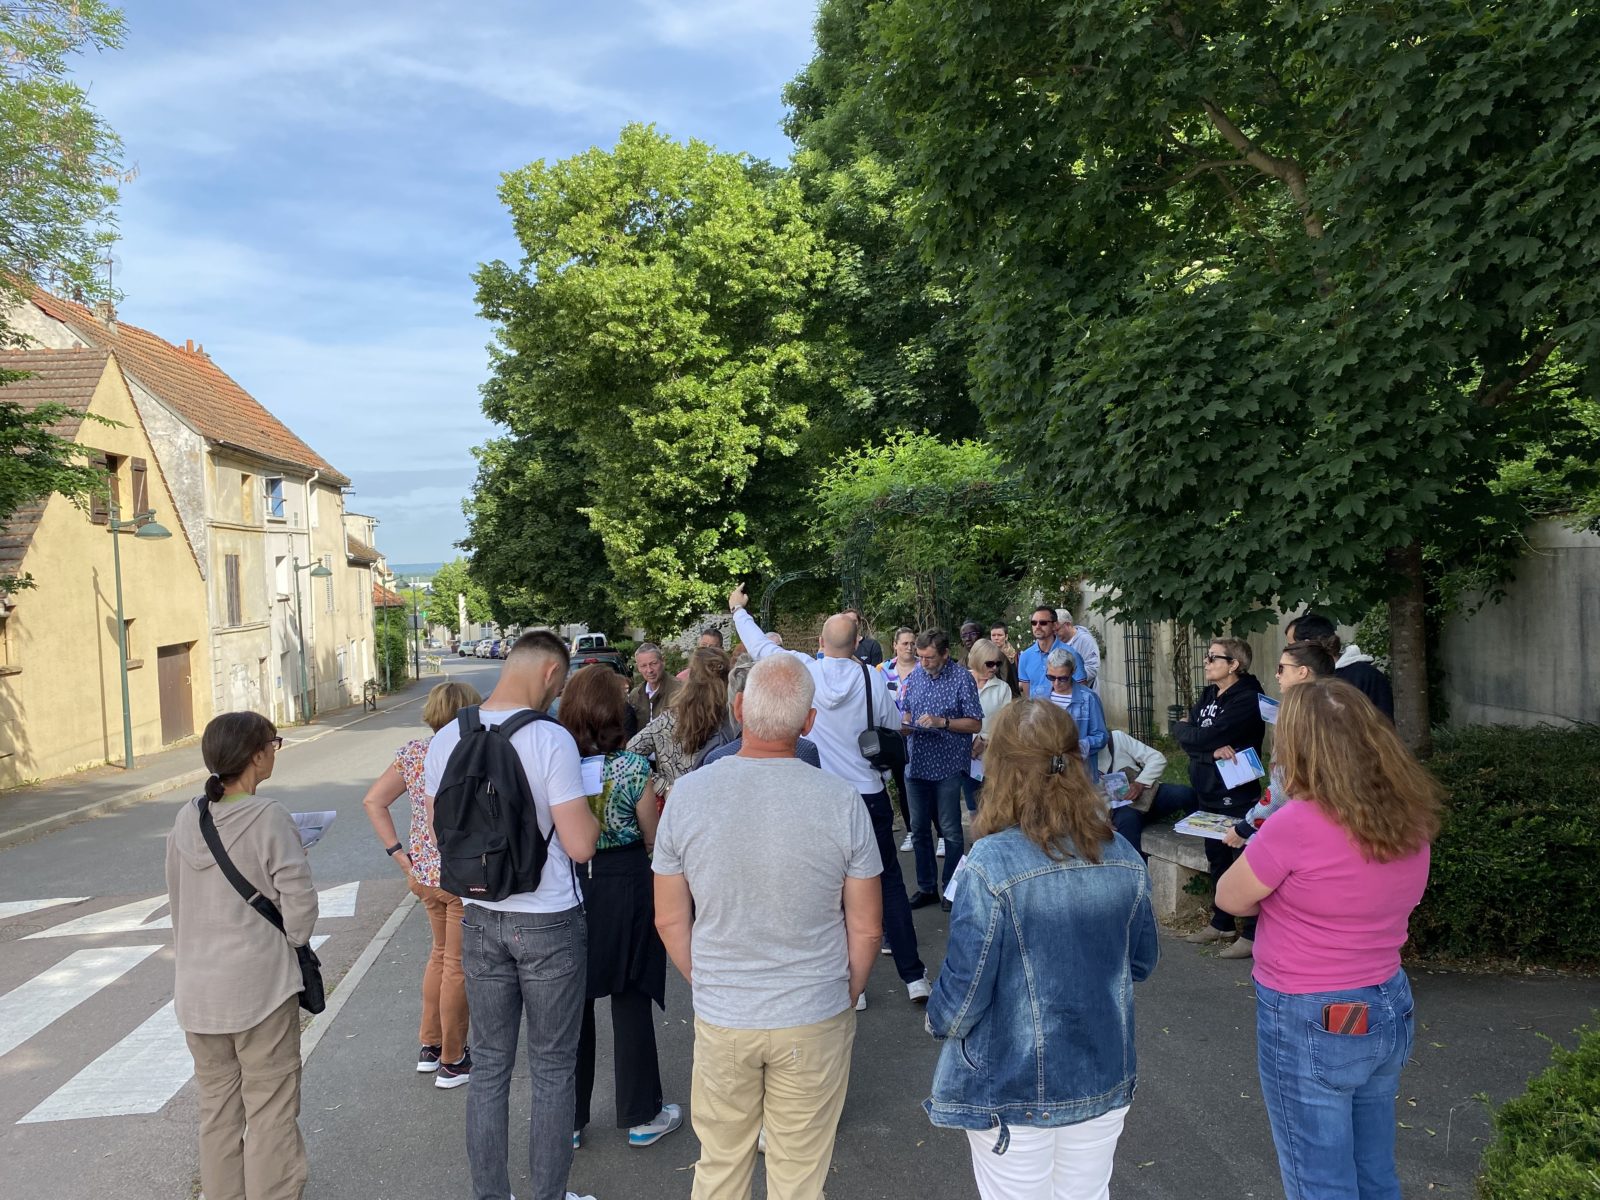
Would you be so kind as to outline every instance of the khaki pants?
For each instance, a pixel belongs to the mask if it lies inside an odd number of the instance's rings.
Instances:
[[[426,909],[432,929],[432,950],[424,971],[422,986],[422,1013],[419,1038],[423,1046],[441,1046],[441,1061],[447,1064],[459,1063],[465,1052],[469,1023],[467,995],[461,957],[463,904],[461,897],[411,879],[409,885]]]
[[[856,1025],[853,1007],[830,1019],[812,1025],[772,1030],[729,1029],[696,1019],[692,1090],[692,1125],[702,1145],[692,1191],[692,1200],[748,1200],[752,1186],[758,1130],[765,1126],[768,1200],[820,1200],[829,1170],[837,1126],[845,1099]]]
[[[237,1034],[185,1034],[194,1063],[200,1101],[200,1169],[202,1189],[207,1200],[302,1200],[307,1177],[305,1149],[297,1121],[300,1105],[300,1025],[297,993],[253,1028]]]

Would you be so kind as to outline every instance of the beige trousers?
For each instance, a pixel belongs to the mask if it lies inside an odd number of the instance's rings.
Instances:
[[[298,1123],[301,1077],[299,1008],[296,994],[250,1030],[234,1034],[186,1034],[194,1065],[200,1100],[200,1169],[202,1190],[208,1200],[301,1200],[307,1180],[306,1154]]]
[[[729,1029],[696,1019],[691,1102],[693,1127],[701,1143],[691,1200],[747,1200],[751,1194],[758,1132],[765,1127],[767,1194],[770,1200],[820,1200],[830,1165],[838,1121],[845,1101],[856,1023],[854,1008],[813,1025],[769,1030]]]
[[[410,889],[423,903],[431,925],[433,944],[422,980],[422,1014],[419,1036],[422,1046],[441,1046],[441,1061],[454,1066],[465,1054],[469,1025],[469,1013],[461,955],[463,905],[461,898],[438,888],[420,883],[413,878],[409,882]]]

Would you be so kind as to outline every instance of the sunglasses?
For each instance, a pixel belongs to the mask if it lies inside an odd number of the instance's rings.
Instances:
[[[1000,666],[999,661],[990,660],[984,660],[981,665],[991,670],[996,669]]]
[[[1233,656],[1222,654],[1208,654],[1204,656],[1203,661],[1208,664],[1218,661],[1223,661],[1232,662],[1236,661]]]
[[[1063,675],[1047,674],[1046,678],[1053,683],[1066,682],[1071,682],[1074,676],[1070,675]]]
[[[1301,665],[1293,663],[1280,663],[1275,666],[1275,674],[1280,675],[1286,670]]]
[[[1036,619],[1030,621],[1030,625],[1036,627],[1055,624],[1055,620],[1045,619]]]

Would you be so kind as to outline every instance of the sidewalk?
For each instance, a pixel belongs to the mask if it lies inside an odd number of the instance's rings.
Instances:
[[[93,768],[80,773],[0,793],[0,848],[29,841],[63,827],[186,787],[198,787],[206,777],[197,738],[189,744],[138,759],[132,770],[111,766]],[[357,705],[318,716],[310,725],[284,727],[285,749],[312,741],[376,715]],[[378,701],[379,714],[420,699],[436,680],[413,681]]]

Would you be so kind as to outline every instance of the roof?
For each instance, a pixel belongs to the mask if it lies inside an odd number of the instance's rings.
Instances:
[[[49,404],[63,404],[70,412],[51,426],[51,432],[74,441],[109,361],[109,352],[98,347],[63,350],[0,351],[0,371],[30,372],[32,377],[0,386],[0,401],[20,404],[27,411]],[[0,577],[20,574],[22,563],[44,512],[48,497],[19,509],[0,525]]]
[[[352,561],[368,565],[374,564],[379,560],[380,556],[376,550],[360,539],[347,533],[346,537],[347,545],[347,558]]]
[[[397,593],[376,582],[373,585],[373,603],[375,608],[406,608],[407,604],[406,600]]]
[[[35,288],[32,302],[49,316],[64,323],[93,347],[114,350],[124,371],[138,381],[206,439],[282,463],[321,473],[332,484],[347,485],[352,481],[327,462],[214,363],[201,347],[179,347],[144,329],[113,319],[107,323],[86,307]]]

